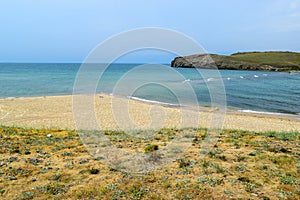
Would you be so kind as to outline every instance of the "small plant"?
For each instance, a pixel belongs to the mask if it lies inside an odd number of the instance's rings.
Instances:
[[[283,184],[288,184],[293,185],[296,184],[294,185],[298,184],[298,180],[292,176],[290,175],[284,175],[280,178],[280,182]]]
[[[89,160],[87,159],[80,159],[79,162],[79,164],[84,164],[89,162]]]
[[[246,159],[246,157],[240,154],[236,155],[236,161],[239,162],[247,160]]]
[[[207,181],[210,186],[215,187],[216,185],[220,185],[224,182],[222,178],[208,178]]]
[[[46,192],[50,194],[56,195],[65,193],[65,191],[66,193],[68,189],[65,185],[57,183],[56,181],[55,183],[51,183],[46,185],[47,186],[44,186]]]
[[[250,183],[252,181],[248,178],[250,177],[239,177],[238,180],[242,182]]]
[[[0,193],[2,196],[5,192],[5,190],[4,189],[0,189]]]
[[[223,155],[219,155],[216,157],[223,161],[227,161],[227,160],[226,156],[222,154]]]
[[[208,181],[207,180],[206,175],[204,175],[200,177],[197,181],[197,183],[204,184]]]
[[[209,157],[212,158],[217,158],[221,152],[221,150],[219,149],[214,149],[216,150],[212,150],[208,152]]]
[[[145,148],[145,153],[149,153],[155,151],[159,149],[157,144],[150,144],[152,145],[147,145]]]
[[[204,160],[202,164],[203,169],[204,168],[207,168],[210,164],[210,162],[205,160]]]
[[[71,163],[67,163],[63,166],[67,168],[72,168],[74,164],[73,162],[69,162]]]
[[[210,166],[214,168],[215,168],[217,173],[223,173],[227,171],[227,170],[218,164],[214,163],[210,163],[212,164]]]
[[[249,153],[250,156],[255,156],[263,151],[259,150],[256,150],[254,151]]]
[[[147,194],[148,190],[146,188],[139,186],[133,186],[130,190],[130,192],[132,195],[134,199],[142,199],[144,195],[145,196]]]
[[[212,150],[213,151],[209,151],[208,154],[210,158],[215,158],[217,153],[216,151]]]
[[[34,192],[26,191],[27,192],[23,192],[23,198],[21,199],[33,199],[34,195]]]
[[[234,195],[233,194],[230,190],[224,190],[224,194],[230,195]]]
[[[251,192],[252,193],[253,192],[255,187],[256,187],[256,185],[251,183],[246,183],[245,185],[245,189],[247,192]]]
[[[274,131],[268,131],[270,132],[266,132],[265,135],[267,137],[275,137],[276,136],[276,132]]]
[[[235,148],[238,149],[240,148],[240,146],[238,142],[238,141],[235,140],[234,143]]]
[[[171,133],[168,134],[168,139],[171,140],[175,138],[175,134]]]
[[[246,170],[245,169],[245,165],[243,164],[239,164],[237,165],[236,166],[236,171],[241,172],[245,172]]]
[[[71,152],[65,152],[61,154],[61,155],[65,157],[66,156],[73,156],[73,153]]]
[[[61,174],[55,174],[49,179],[51,180],[55,180],[56,181],[60,179],[61,178]]]
[[[179,168],[182,168],[190,166],[190,162],[185,160],[186,159],[180,158],[182,159],[178,159],[177,161],[179,165]]]
[[[38,164],[43,162],[43,160],[42,159],[34,158],[29,158],[27,161],[30,163],[34,165],[38,165]]]
[[[7,160],[10,162],[18,161],[18,158],[16,157],[11,157]]]
[[[239,135],[237,133],[233,133],[229,135],[230,138],[237,139],[239,138]]]
[[[40,173],[46,173],[50,170],[46,167],[43,167],[40,171]]]
[[[90,174],[98,174],[99,173],[99,169],[95,169],[93,168],[89,170]]]
[[[269,158],[273,163],[283,168],[287,167],[288,166],[293,165],[295,162],[296,161],[292,158],[285,155],[283,156],[273,156]]]
[[[166,182],[163,184],[163,188],[167,189],[170,188],[171,188],[171,183],[170,182]]]

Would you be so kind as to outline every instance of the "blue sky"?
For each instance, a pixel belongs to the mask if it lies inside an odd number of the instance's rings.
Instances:
[[[230,54],[239,51],[269,50],[300,51],[300,0],[208,0],[204,1],[198,0],[108,0],[87,0],[83,1],[77,0],[21,0],[17,1],[7,0],[0,0],[0,62],[81,62],[95,46],[111,36],[130,29],[142,27],[159,27],[177,30],[193,38],[210,53]],[[173,55],[157,52],[149,52],[125,56],[120,60],[126,62],[145,62],[152,61],[165,63],[170,61]]]

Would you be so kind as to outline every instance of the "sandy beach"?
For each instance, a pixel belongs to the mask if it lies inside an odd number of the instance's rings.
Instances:
[[[139,128],[151,128],[154,120],[160,127],[172,127],[183,128],[185,125],[181,120],[183,113],[179,108],[169,107],[167,106],[148,103],[111,96],[104,94],[99,94],[95,96],[95,112],[99,126],[103,129],[119,129],[126,128],[127,118]],[[66,96],[51,96],[23,98],[12,98],[0,99],[0,124],[3,125],[42,128],[60,128],[75,129],[76,127],[73,117],[72,96],[67,94]],[[227,111],[224,122],[223,128],[228,129],[234,129],[256,131],[300,131],[300,122],[298,118],[287,115],[277,115],[246,113],[240,112],[232,109]],[[192,121],[195,116],[199,116],[199,127],[210,127],[211,119],[213,112],[213,108],[203,107],[199,113],[191,110],[183,112],[187,113]],[[121,106],[128,102],[128,112]],[[190,122],[191,126],[195,126],[195,122]],[[129,112],[129,116],[121,116],[125,114]]]

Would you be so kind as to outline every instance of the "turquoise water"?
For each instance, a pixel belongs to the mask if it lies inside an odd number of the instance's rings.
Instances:
[[[237,108],[243,110],[296,114],[300,114],[300,73],[294,73],[270,72],[248,71],[220,70],[221,77],[225,85],[227,102],[227,106]],[[7,64],[3,63],[0,66],[0,98],[18,97],[46,96],[72,94],[73,90],[74,81],[80,65],[72,63],[66,64],[17,64],[11,63]],[[184,76],[184,81],[170,78],[166,75],[166,82],[174,84],[178,90],[182,89],[182,93],[185,93],[182,83],[187,83],[191,84],[195,91],[198,100],[201,105],[210,105],[210,96],[204,80],[199,75],[195,69],[179,68],[175,70]],[[107,70],[101,79],[97,88],[97,92],[101,92],[109,94],[114,93],[114,87],[124,74],[137,66],[137,64],[112,64]],[[154,84],[152,84],[137,89],[131,96],[149,100],[177,104],[178,100],[172,91]],[[143,79],[145,75],[139,72],[133,75],[135,76],[134,80]],[[213,81],[218,79],[212,75],[207,81]],[[155,73],[159,74],[156,69],[150,74],[155,77]],[[187,94],[186,99],[190,98]]]

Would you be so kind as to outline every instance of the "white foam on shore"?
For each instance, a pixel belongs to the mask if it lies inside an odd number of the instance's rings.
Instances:
[[[275,115],[292,115],[294,114],[283,113],[269,112],[261,111],[247,110],[237,110],[240,112],[250,113],[259,114]]]
[[[137,97],[131,96],[129,96],[127,97],[133,100],[144,102],[149,103],[157,104],[169,106],[174,106],[178,107],[181,105],[177,104],[174,104],[163,102],[152,100],[145,99]]]
[[[192,81],[189,79],[187,79],[183,81],[181,82],[183,83]]]
[[[0,99],[19,99],[28,98],[30,97],[1,97]]]

